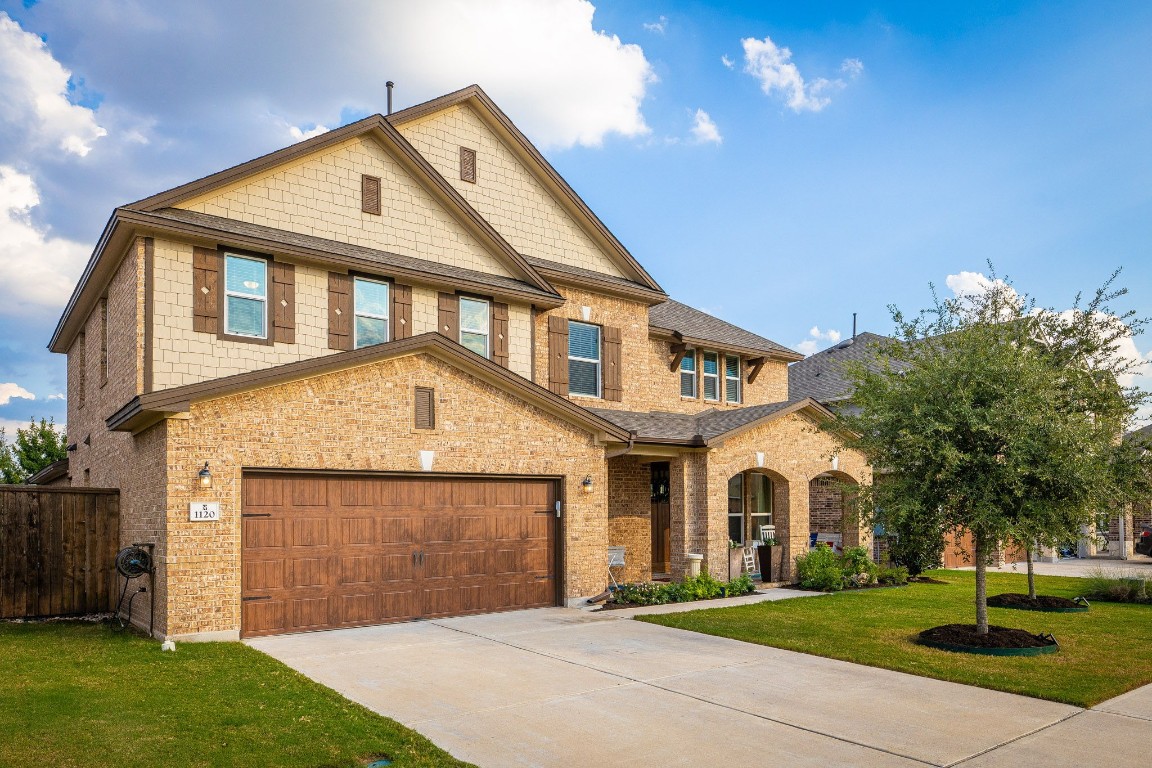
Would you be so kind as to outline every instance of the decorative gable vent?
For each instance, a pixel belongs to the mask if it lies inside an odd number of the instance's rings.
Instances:
[[[414,421],[416,429],[435,429],[435,389],[426,387],[415,387],[415,408]]]
[[[460,176],[461,180],[473,183],[477,181],[476,150],[464,147],[460,147]]]
[[[381,215],[381,198],[380,194],[381,186],[381,181],[379,177],[362,175],[362,211],[366,213],[378,215]]]

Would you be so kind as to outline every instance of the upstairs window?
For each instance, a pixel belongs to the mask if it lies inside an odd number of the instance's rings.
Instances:
[[[718,353],[712,352],[705,352],[702,354],[703,382],[703,396],[705,400],[715,401],[719,399],[719,357]]]
[[[725,401],[731,403],[741,403],[741,372],[740,357],[733,355],[725,355]]]
[[[268,262],[262,259],[227,254],[225,260],[225,334],[258,338],[267,338],[267,280]]]
[[[599,326],[569,321],[569,393],[594,397],[601,397],[601,330]]]
[[[490,326],[490,305],[488,301],[466,297],[459,297],[459,322],[460,344],[466,348],[486,358],[490,356],[489,352]]]
[[[389,283],[362,278],[354,278],[354,347],[359,348],[389,341]]]
[[[681,361],[680,368],[680,393],[682,397],[692,398],[696,398],[697,394],[696,387],[696,354],[695,350],[687,350]]]

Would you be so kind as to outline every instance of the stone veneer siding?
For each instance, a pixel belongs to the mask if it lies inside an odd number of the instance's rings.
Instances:
[[[169,579],[165,633],[172,635],[235,633],[240,629],[241,550],[240,527],[241,479],[243,467],[420,472],[419,450],[435,450],[434,472],[562,476],[566,503],[562,525],[565,596],[571,598],[596,594],[604,588],[608,533],[607,472],[603,447],[595,444],[591,435],[441,361],[426,355],[414,355],[194,404],[188,420],[168,420],[167,549],[163,563]],[[436,388],[437,430],[412,429],[413,389],[416,385]],[[222,519],[219,523],[191,523],[186,519],[189,501],[221,501]],[[195,485],[196,473],[207,459],[213,470],[213,488],[204,492]],[[591,495],[582,492],[580,482],[590,475],[598,490]]]

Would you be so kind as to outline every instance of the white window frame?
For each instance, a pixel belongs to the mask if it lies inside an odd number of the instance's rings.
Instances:
[[[701,389],[701,394],[704,400],[710,402],[719,402],[721,398],[721,393],[720,389],[722,376],[720,371],[721,357],[720,352],[706,351],[701,354],[700,365]],[[708,374],[705,368],[705,358],[709,355],[715,356],[716,362],[716,374]],[[709,378],[715,379],[715,392],[716,396],[712,398],[707,397],[706,390],[706,385]]]
[[[458,302],[459,334],[458,342],[464,347],[463,337],[464,333],[483,335],[485,340],[485,350],[484,357],[490,359],[491,355],[491,304],[488,300],[469,296],[460,296]],[[482,304],[485,308],[483,315],[485,319],[483,329],[465,327],[463,306],[464,302],[472,302],[478,304]]]
[[[745,530],[747,526],[746,512],[747,502],[746,504],[747,491],[745,478],[743,472],[729,479],[729,483],[727,492],[728,504],[728,513],[729,535],[731,534],[731,519],[737,517],[740,519],[740,539],[729,539],[740,545],[744,545],[746,539]],[[731,495],[731,488],[732,480],[739,477],[740,492],[739,501],[739,512],[733,512],[731,508],[732,501],[736,498]]]
[[[603,389],[603,328],[596,324],[580,322],[569,320],[569,338],[572,326],[583,326],[596,329],[597,335],[597,358],[585,358],[572,355],[571,348],[569,344],[568,357],[569,364],[573,361],[596,364],[596,374],[594,378],[596,385],[596,390],[595,394],[583,392],[572,392],[571,387],[571,375],[569,375],[569,394],[579,396],[601,398]]]
[[[389,309],[391,301],[392,286],[389,281],[353,276],[353,318],[352,322],[353,330],[353,349],[361,349],[358,336],[358,326],[356,322],[356,317],[362,317],[382,320],[386,322],[387,333],[384,342],[390,341],[392,336],[392,327]],[[362,311],[356,305],[356,282],[372,283],[385,286],[387,294],[385,305],[385,311],[383,315]]]
[[[698,379],[697,372],[698,364],[696,350],[691,349],[685,351],[684,357],[681,360],[679,371],[680,375],[680,394],[682,398],[696,399],[698,395]],[[683,389],[684,376],[689,376],[692,384],[692,390],[691,395],[685,395]],[[691,369],[685,369],[684,364],[691,361]]]
[[[269,264],[267,259],[225,252],[223,290],[224,288],[224,335],[237,337],[261,339],[267,339],[269,328],[268,298],[269,278]],[[261,263],[264,273],[264,281],[265,291],[263,296],[228,290],[228,266],[231,259]],[[233,331],[230,326],[228,297],[259,301],[263,306],[263,334],[252,334]]]
[[[738,404],[742,402],[742,363],[739,355],[725,354],[723,356],[724,368],[724,400],[729,403]],[[736,377],[729,377],[727,363],[733,359],[736,361]],[[729,395],[733,392],[736,394],[734,398]]]

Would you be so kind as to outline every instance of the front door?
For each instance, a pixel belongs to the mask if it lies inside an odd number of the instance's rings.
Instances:
[[[670,464],[666,462],[655,462],[650,465],[651,469],[651,525],[652,547],[652,574],[668,574],[670,570]]]

